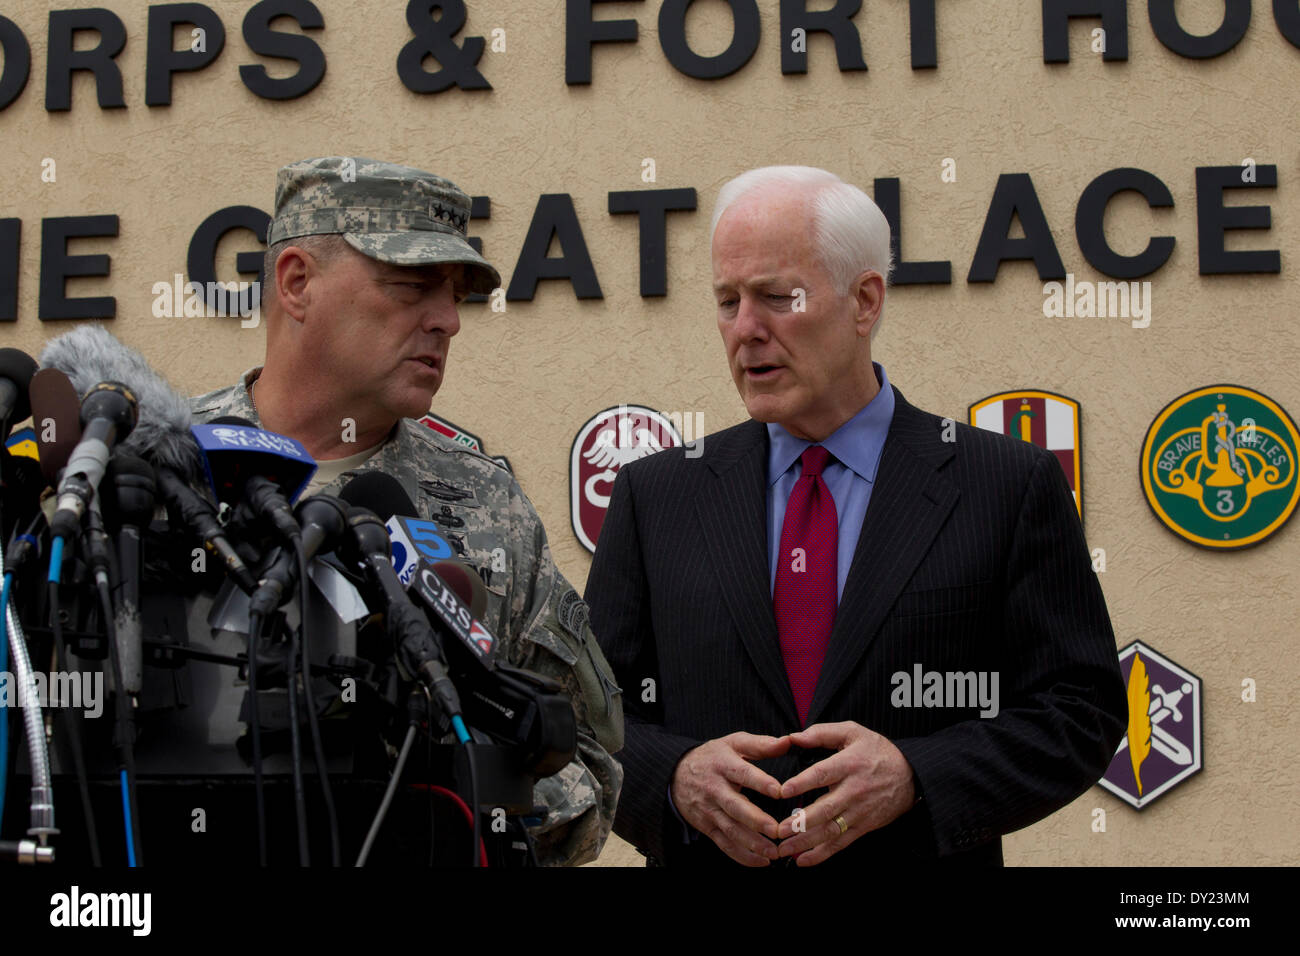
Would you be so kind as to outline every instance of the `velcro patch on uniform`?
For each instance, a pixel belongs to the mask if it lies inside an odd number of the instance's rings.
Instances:
[[[587,604],[578,594],[575,589],[570,588],[561,599],[557,613],[557,618],[562,627],[582,643],[584,640],[583,633],[589,618],[589,609]]]

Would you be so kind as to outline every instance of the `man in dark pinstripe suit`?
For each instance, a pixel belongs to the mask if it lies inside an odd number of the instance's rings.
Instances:
[[[656,862],[671,865],[1001,863],[1001,834],[1029,825],[1074,799],[1103,773],[1123,732],[1126,708],[1110,623],[1064,474],[1050,452],[938,417],[911,406],[871,358],[871,339],[880,322],[889,263],[889,225],[869,197],[828,173],[803,167],[771,167],[744,174],[722,188],[714,214],[713,257],[717,319],[733,376],[752,420],[704,438],[697,457],[675,448],[626,466],[617,477],[587,586],[593,628],[626,693],[625,782],[614,829]]]

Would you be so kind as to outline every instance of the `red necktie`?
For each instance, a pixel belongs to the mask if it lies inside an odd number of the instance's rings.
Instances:
[[[823,446],[811,445],[801,455],[802,471],[790,495],[786,508],[777,565],[773,603],[783,657],[801,725],[805,726],[837,610],[837,514],[834,501],[821,473],[832,456]]]

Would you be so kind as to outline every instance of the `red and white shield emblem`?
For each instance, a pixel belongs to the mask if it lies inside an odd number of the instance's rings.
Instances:
[[[572,444],[570,468],[571,523],[576,536],[586,549],[594,553],[616,475],[623,465],[661,450],[682,444],[681,436],[669,419],[660,413],[638,405],[619,405],[600,412],[583,425]]]
[[[1051,451],[1060,463],[1082,518],[1082,497],[1080,407],[1077,401],[1058,394],[1039,390],[1023,390],[1002,393],[987,397],[969,407],[969,424],[1030,442]]]

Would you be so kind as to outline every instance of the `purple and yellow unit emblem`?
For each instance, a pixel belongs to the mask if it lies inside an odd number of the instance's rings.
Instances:
[[[986,397],[969,407],[969,425],[1026,441],[1051,451],[1062,467],[1082,520],[1082,492],[1080,406],[1078,402],[1063,395],[1036,389],[1026,389],[1001,393]]]
[[[1099,784],[1136,809],[1142,809],[1202,769],[1202,685],[1199,677],[1140,642],[1134,642],[1119,652],[1120,668],[1127,688],[1128,720],[1126,733]]]

